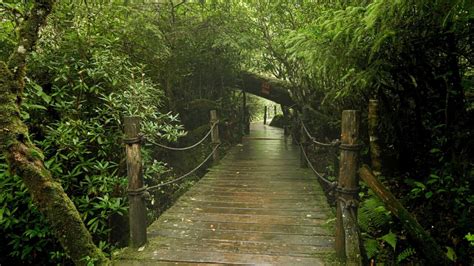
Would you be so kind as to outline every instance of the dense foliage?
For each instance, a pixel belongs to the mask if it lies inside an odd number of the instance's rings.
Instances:
[[[467,239],[473,225],[473,165],[472,134],[473,112],[472,106],[473,78],[473,5],[468,1],[353,1],[300,1],[291,3],[263,1],[257,1],[255,12],[272,16],[258,16],[262,39],[269,40],[265,48],[266,59],[274,75],[285,78],[297,84],[294,95],[298,102],[310,109],[311,130],[320,137],[337,137],[339,113],[342,109],[351,108],[361,110],[363,117],[367,117],[367,103],[369,99],[378,99],[381,105],[379,132],[383,153],[383,170],[386,180],[397,195],[446,249],[447,254],[451,259],[466,263],[472,255],[472,247]],[[406,260],[412,248],[405,239],[404,232],[388,220],[368,219],[374,222],[380,221],[379,227],[366,231],[368,257],[386,261]],[[376,204],[363,205],[376,210]]]
[[[239,86],[239,72],[246,69],[293,83],[292,95],[296,103],[307,111],[310,132],[323,139],[338,138],[340,113],[344,109],[359,109],[362,115],[364,143],[369,144],[366,120],[368,99],[378,99],[381,107],[378,133],[383,153],[382,179],[445,249],[451,260],[467,264],[473,256],[473,225],[474,217],[472,128],[474,107],[473,35],[474,5],[468,0],[431,0],[273,1],[269,0],[229,1],[204,1],[163,1],[143,3],[58,3],[41,34],[41,40],[35,52],[29,59],[28,77],[22,116],[29,126],[34,141],[45,153],[45,163],[73,200],[97,243],[108,252],[123,241],[121,229],[126,211],[125,192],[126,184],[121,121],[124,115],[141,115],[145,134],[153,140],[179,146],[193,143],[208,131],[208,110],[217,109],[222,122],[221,135],[232,144],[241,135],[242,93],[233,89]],[[0,160],[0,185],[4,189],[0,195],[1,256],[4,261],[23,263],[66,263],[67,259],[52,234],[43,216],[36,210],[25,187],[17,176],[10,175],[4,160]],[[359,216],[368,259],[390,263],[422,261],[399,224],[368,189],[364,189]],[[182,155],[161,150],[151,145],[144,145],[145,175],[149,184],[165,181],[194,167],[208,154],[210,148],[204,145],[192,154]],[[5,61],[16,44],[16,30],[32,5],[29,1],[1,1],[0,6],[0,60]],[[154,214],[158,214],[196,179],[164,188],[153,195]],[[257,100],[249,97],[254,117],[262,109]]]

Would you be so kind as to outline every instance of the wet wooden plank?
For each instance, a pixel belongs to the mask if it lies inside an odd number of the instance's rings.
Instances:
[[[302,265],[325,265],[325,260],[334,253],[334,230],[332,220],[334,216],[316,179],[309,170],[299,168],[298,149],[287,142],[274,139],[283,137],[281,130],[271,128],[267,126],[251,133],[257,138],[244,139],[243,145],[232,148],[219,164],[213,168],[156,221],[148,229],[149,244],[141,251],[127,249],[115,257],[114,265],[166,265],[253,264]]]
[[[319,235],[333,236],[332,228],[326,225],[313,226],[291,225],[286,225],[250,224],[246,223],[222,222],[204,221],[198,220],[174,218],[167,217],[160,222],[158,228],[158,222],[149,227],[149,233],[163,228],[186,229],[196,228],[213,230],[229,231],[237,233],[242,231],[249,232],[262,232],[280,234],[293,234],[310,236]]]
[[[146,256],[146,258],[140,257],[134,259],[118,261],[117,265],[152,265],[156,261],[192,263],[196,262],[199,263],[237,265],[253,265],[257,264],[274,265],[310,265],[312,266],[325,265],[323,259],[315,257],[282,256],[245,254],[242,254],[230,252],[226,253],[224,252],[184,250],[174,248],[172,249],[157,249],[151,252],[142,252],[141,254]]]
[[[178,205],[177,208],[176,213],[195,214],[222,214],[237,215],[260,216],[290,217],[305,218],[311,218],[311,217],[324,219],[328,216],[323,214],[319,209],[303,211],[299,210],[295,211],[291,210],[265,209],[258,209],[236,208],[220,208],[212,207],[190,206],[186,206]]]
[[[272,210],[289,211],[302,212],[309,211],[307,212],[316,211],[326,211],[330,212],[331,210],[327,205],[319,204],[321,205],[306,203],[294,203],[290,204],[280,203],[270,203],[272,202],[266,204],[258,203],[239,202],[229,201],[225,202],[221,201],[213,201],[205,200],[199,201],[190,199],[186,200],[182,199],[175,205],[178,207],[182,207],[197,208],[195,207],[204,208],[208,207],[217,208],[247,209],[259,211],[264,210]]]
[[[284,243],[262,243],[256,242],[252,243],[240,241],[226,241],[219,239],[214,240],[210,239],[204,240],[167,238],[160,242],[153,248],[164,249],[172,249],[176,246],[179,246],[183,249],[191,251],[206,251],[211,250],[215,252],[223,252],[228,253],[232,252],[238,254],[257,254],[266,255],[289,256],[311,257],[315,254],[326,254],[332,251],[333,247],[308,245],[296,245]]]
[[[226,222],[247,223],[251,224],[255,223],[259,223],[272,225],[276,224],[285,225],[323,225],[329,217],[326,213],[319,213],[317,217],[313,217],[309,218],[302,216],[299,217],[295,216],[286,216],[264,215],[255,215],[233,214],[207,213],[201,213],[183,212],[181,213],[174,209],[173,213],[169,212],[162,215],[167,218],[170,217],[185,219],[196,219],[206,221]]]
[[[334,238],[329,236],[316,236],[294,235],[257,232],[247,232],[243,231],[238,233],[226,231],[205,229],[175,229],[161,228],[158,230],[147,233],[150,237],[186,239],[205,240],[237,241],[245,243],[270,243],[277,244],[283,242],[287,244],[298,245],[308,245],[330,247],[334,245]]]

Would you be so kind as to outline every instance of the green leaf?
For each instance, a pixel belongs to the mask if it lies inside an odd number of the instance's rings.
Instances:
[[[389,233],[379,238],[389,244],[394,250],[396,249],[397,239],[397,235],[390,231]]]
[[[378,241],[374,239],[366,239],[368,240],[364,241],[367,257],[370,258],[374,257],[378,254],[380,247]]]
[[[448,259],[454,262],[457,260],[457,256],[453,248],[446,246],[447,251],[446,253],[446,257],[447,255]]]
[[[423,190],[427,189],[426,188],[426,187],[423,183],[416,181],[414,183],[415,185]]]
[[[429,191],[425,193],[425,198],[428,199],[432,197],[433,196],[433,192],[431,191]]]

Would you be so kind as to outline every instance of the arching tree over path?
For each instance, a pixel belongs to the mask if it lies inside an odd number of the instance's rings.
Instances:
[[[271,78],[249,72],[241,72],[241,85],[240,89],[244,91],[267,99],[275,102],[284,106],[294,107],[296,104],[291,97],[290,90],[292,85],[288,82],[274,78]]]
[[[34,48],[39,36],[39,30],[46,22],[47,17],[51,12],[55,0],[37,0],[34,4],[25,20],[21,24],[18,36],[18,45],[7,62],[0,61],[0,148],[5,155],[12,173],[20,176],[31,194],[34,201],[40,210],[47,218],[57,238],[67,253],[76,264],[86,264],[91,261],[97,264],[108,264],[108,260],[100,250],[94,245],[91,235],[87,230],[76,208],[64,191],[60,184],[53,179],[51,174],[45,167],[43,154],[30,140],[27,126],[21,121],[20,112],[24,83],[27,56]]]

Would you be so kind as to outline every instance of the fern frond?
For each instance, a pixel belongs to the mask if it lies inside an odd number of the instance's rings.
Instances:
[[[385,208],[383,204],[379,199],[375,197],[371,197],[364,201],[362,203],[359,209],[358,216],[358,221],[362,231],[368,232],[375,231],[371,229],[379,229],[389,223],[391,219],[389,213]]]
[[[370,258],[368,259],[375,257],[379,252],[380,247],[378,241],[374,239],[368,239],[364,241],[364,245],[366,250],[367,258]]]
[[[403,261],[411,256],[413,256],[416,252],[414,248],[408,248],[402,251],[402,252],[398,254],[397,259],[397,263],[399,263]]]

